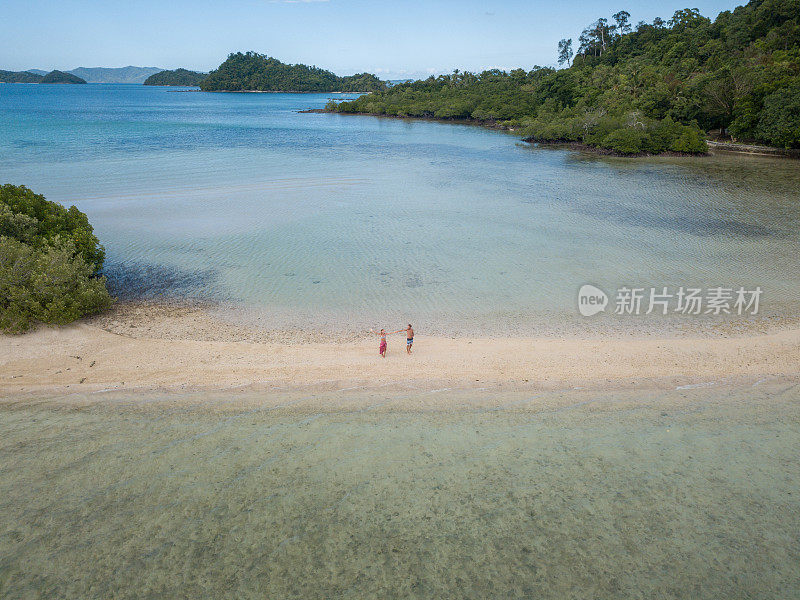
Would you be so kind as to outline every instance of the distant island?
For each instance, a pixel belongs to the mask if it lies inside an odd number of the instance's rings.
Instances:
[[[365,73],[342,77],[321,68],[299,64],[286,64],[274,58],[253,52],[239,53],[231,53],[226,60],[216,69],[210,72],[206,78],[199,82],[200,89],[204,91],[260,91],[283,92],[370,92],[386,90],[388,85],[374,75]]]
[[[39,74],[28,71],[14,71],[0,70],[0,83],[38,83],[42,80],[43,76]]]
[[[44,75],[27,71],[23,71],[19,72],[0,70],[0,83],[34,83],[57,84],[86,84],[87,82],[81,78],[69,73],[56,70],[50,72]]]
[[[460,72],[397,85],[351,101],[329,103],[325,109],[337,112],[469,121],[512,130],[530,143],[562,143],[625,155],[707,152],[706,133],[719,139],[755,142],[781,148],[800,148],[800,16],[796,0],[752,0],[748,5],[722,12],[713,22],[694,9],[678,10],[668,22],[660,18],[632,26],[626,10],[598,20],[582,31],[573,61],[573,40],[564,38],[558,45],[558,61],[567,68],[534,67],[530,70]]]
[[[203,79],[207,76],[207,74],[180,68],[177,69],[161,71],[150,76],[144,81],[144,85],[159,86],[198,86]]]
[[[39,83],[46,84],[86,84],[87,82],[83,79],[73,74],[56,70],[55,70],[42,77]]]
[[[0,71],[0,83],[135,83],[153,86],[196,86],[205,91],[321,92],[372,92],[387,90],[389,85],[372,74],[364,73],[341,77],[326,69],[300,64],[286,64],[277,59],[253,52],[233,53],[216,69],[207,74],[182,68],[169,70],[153,67],[136,67],[132,66],[117,68],[96,67],[92,68],[80,67],[67,71],[54,71],[46,73],[38,69],[23,71]]]
[[[82,83],[122,83],[141,84],[151,75],[165,70],[155,67],[141,67],[129,66],[118,68],[95,67],[91,68],[81,67],[62,72],[78,77]],[[39,83],[43,77],[52,73],[38,69],[30,69],[25,71],[8,71],[0,70],[0,82],[11,83]]]

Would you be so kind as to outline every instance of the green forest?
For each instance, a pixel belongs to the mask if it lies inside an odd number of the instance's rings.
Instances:
[[[162,86],[198,86],[200,82],[206,77],[206,74],[181,68],[173,70],[166,70],[151,75],[144,81],[143,85]]]
[[[35,322],[63,324],[108,307],[112,301],[106,287],[105,278],[98,276],[105,257],[104,250],[96,238],[85,214],[73,206],[68,209],[37,194],[25,187],[7,184],[0,186],[0,331],[18,333],[27,330]]]
[[[623,154],[659,153],[663,152],[700,153],[707,151],[706,132],[738,141],[761,143],[783,148],[800,148],[800,0],[753,0],[745,6],[720,13],[713,22],[694,9],[678,10],[670,19],[632,25],[627,10],[596,21],[582,32],[576,44],[572,39],[561,39],[557,49],[560,68],[536,67],[530,70],[459,72],[406,83],[350,101],[327,104],[328,111],[475,121],[507,127],[531,142],[578,143]]]
[[[83,79],[70,73],[54,70],[42,77],[39,83],[48,84],[86,84],[87,82]]]
[[[283,91],[306,92],[359,92],[380,91],[386,89],[386,84],[373,75],[365,73],[343,77],[318,67],[299,64],[286,64],[274,58],[253,52],[239,53],[231,53],[226,60],[198,84],[202,91]]]
[[[39,83],[44,76],[26,71],[14,71],[0,70],[0,83]]]

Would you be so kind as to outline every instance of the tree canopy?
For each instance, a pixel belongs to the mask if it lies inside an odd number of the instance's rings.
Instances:
[[[13,71],[0,70],[0,83],[38,83],[43,79],[42,75],[37,74],[26,71],[17,72]]]
[[[206,77],[206,74],[181,68],[178,69],[161,71],[150,76],[144,81],[143,85],[162,86],[198,86],[200,82]]]
[[[48,84],[86,84],[87,82],[83,79],[73,74],[56,70],[54,70],[42,77],[39,83]]]
[[[286,64],[274,58],[253,52],[239,53],[231,53],[226,60],[198,84],[202,91],[269,91],[306,92],[377,91],[386,89],[386,84],[373,75],[365,73],[344,77],[340,77],[329,71],[318,67],[299,64]]]
[[[625,153],[656,152],[705,152],[704,131],[720,130],[742,140],[784,147],[800,147],[800,0],[752,0],[747,5],[721,13],[713,22],[694,9],[676,10],[671,19],[631,25],[629,12],[621,10],[608,19],[602,17],[581,32],[573,58],[571,39],[562,39],[558,46],[558,60],[568,68],[535,67],[530,70],[459,72],[406,83],[350,101],[327,105],[331,111],[497,122],[533,141],[579,142]]]
[[[104,250],[95,236],[86,215],[73,206],[68,209],[37,194],[25,187],[7,184],[0,186],[0,330],[19,332],[26,330],[35,322],[63,324],[107,307],[111,302],[104,278],[98,276],[104,259]]]

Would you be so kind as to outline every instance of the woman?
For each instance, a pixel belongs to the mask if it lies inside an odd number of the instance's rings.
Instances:
[[[387,342],[385,330],[381,328],[380,333],[380,339],[379,352],[382,357],[385,358],[387,349]]]
[[[387,334],[382,327],[379,334],[380,338],[379,353],[384,359],[386,357],[387,345],[387,337],[386,339]],[[404,330],[397,330],[399,331],[394,331],[389,334],[394,334],[398,333]],[[374,330],[370,329],[370,332],[374,334]]]

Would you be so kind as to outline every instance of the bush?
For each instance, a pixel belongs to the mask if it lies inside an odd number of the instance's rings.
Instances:
[[[466,119],[470,118],[473,108],[468,102],[457,102],[450,106],[442,107],[437,109],[434,113],[434,118],[439,118]]]
[[[592,125],[587,128],[587,132],[584,137],[584,142],[590,145],[601,147],[607,147],[605,141],[612,133],[628,126],[619,118],[606,116],[599,119]]]
[[[6,184],[0,187],[0,235],[10,237],[39,248],[53,244],[57,238],[73,241],[76,250],[95,273],[100,270],[105,257],[104,249],[96,237],[86,215],[73,206],[68,209],[57,203],[48,201],[41,194],[36,194],[26,187]]]
[[[547,114],[533,119],[527,119],[521,122],[521,132],[523,137],[532,141],[549,142],[569,142],[581,140],[581,131],[575,118],[560,118]]]
[[[93,234],[85,215],[73,207],[66,209],[35,194],[23,186],[3,185],[0,189],[0,329],[12,333],[24,332],[35,322],[66,324],[82,316],[96,312],[109,306],[112,300],[107,290],[105,279],[96,275],[102,265],[104,253]]]
[[[692,127],[684,126],[681,135],[670,145],[670,150],[677,152],[690,153],[705,153],[708,149],[707,144],[701,133],[698,129]]]
[[[602,140],[602,146],[613,150],[621,154],[638,154],[644,151],[645,145],[648,138],[647,134],[641,130],[630,128],[622,128],[611,132]]]
[[[659,153],[669,150],[673,144],[683,133],[684,126],[674,121],[671,117],[668,116],[656,123],[649,129],[650,141],[650,147],[646,150],[653,153]]]

